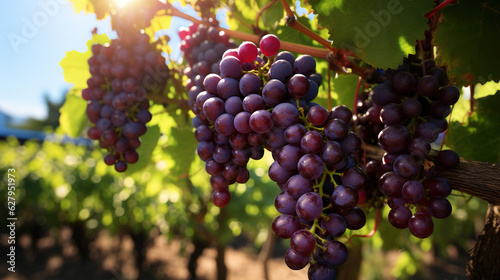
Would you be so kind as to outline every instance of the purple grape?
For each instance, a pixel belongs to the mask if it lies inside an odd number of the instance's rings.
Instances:
[[[204,114],[211,123],[215,122],[216,120],[221,114],[225,113],[224,105],[224,101],[220,98],[216,97],[211,97],[204,102],[203,107],[203,112]]]
[[[346,230],[346,223],[344,218],[338,214],[328,214],[327,217],[321,220],[321,228],[325,229],[328,233],[328,234],[334,238],[343,235]]]
[[[347,185],[350,186],[356,190],[360,190],[364,188],[367,181],[367,177],[365,173],[361,168],[357,167],[352,167],[343,172],[341,179],[343,185]]]
[[[276,79],[271,79],[266,83],[262,89],[262,97],[265,102],[266,103],[270,105],[268,106],[275,106],[281,103],[285,98],[287,93],[286,92],[286,88],[284,84],[280,80]]]
[[[395,227],[399,229],[403,229],[408,227],[408,223],[411,217],[412,217],[412,213],[409,208],[405,207],[407,206],[401,205],[403,206],[397,206],[392,208],[389,213],[388,215],[388,219],[391,224]]]
[[[307,93],[309,89],[309,81],[306,76],[305,76],[301,74],[295,74],[286,84],[288,92],[293,98],[299,99],[304,97]]]
[[[292,105],[288,103],[281,103],[274,108],[272,112],[272,118],[274,125],[275,125],[280,128],[285,129],[299,121],[299,112],[297,108]]]
[[[337,266],[343,264],[347,260],[348,256],[348,251],[346,246],[342,243],[338,241],[329,241],[323,246],[327,249],[321,253],[325,261],[334,266]]]
[[[288,248],[285,254],[285,262],[288,267],[293,270],[298,270],[302,269],[309,264],[310,260],[310,255],[303,255],[297,252],[291,248]]]
[[[286,142],[289,144],[299,146],[302,138],[305,134],[306,130],[304,126],[300,124],[294,124],[285,129],[284,136]]]
[[[297,166],[299,174],[305,178],[311,180],[317,179],[318,178],[322,175],[323,171],[323,161],[318,155],[314,154],[306,154],[300,158]]]
[[[450,203],[447,198],[441,197],[432,197],[429,201],[429,205],[427,209],[432,216],[437,218],[439,219],[443,219],[449,216],[451,216],[450,215],[452,211],[452,207]]]
[[[425,190],[423,186],[419,181],[415,180],[410,180],[406,182],[405,182],[402,188],[402,195],[405,200],[410,203],[417,203],[423,199],[425,194]]]
[[[302,229],[297,231],[291,236],[290,241],[290,247],[296,252],[302,255],[307,256],[311,255],[313,252],[315,248],[316,242],[314,235],[309,231],[305,229]]]
[[[308,55],[301,55],[295,59],[293,66],[293,70],[297,73],[304,74],[302,75],[308,76],[316,72],[316,62],[312,56]]]
[[[401,194],[403,184],[407,181],[401,177],[394,172],[387,172],[381,176],[378,182],[378,186],[381,192],[387,196],[390,197],[399,197],[403,194]]]
[[[245,73],[241,78],[239,82],[239,89],[241,93],[243,96],[247,96],[251,94],[259,94],[262,81],[258,76],[252,73]]]
[[[308,192],[313,192],[313,182],[310,180],[306,179],[297,173],[296,175],[291,176],[286,182],[286,186],[285,184],[286,191],[292,198],[296,200],[302,196],[304,194]]]
[[[297,169],[297,165],[299,160],[304,154],[304,152],[298,147],[290,145],[286,145],[282,147],[278,153],[276,161],[285,169],[293,171]]]
[[[281,192],[283,193],[278,194],[275,199],[274,201],[274,205],[277,211],[283,214],[295,215],[295,211],[297,200],[292,197],[286,192]]]
[[[234,126],[234,116],[231,116],[233,115],[226,113],[222,113],[215,121],[215,130],[219,133],[225,136],[228,136],[235,132],[236,130]]]
[[[333,267],[329,264],[324,261],[318,261],[310,265],[308,272],[308,279],[311,280],[336,280],[336,273]]]
[[[307,131],[301,140],[300,145],[302,149],[305,153],[316,154],[323,150],[324,142],[322,135],[319,132],[315,131]]]
[[[269,70],[268,74],[271,79],[275,79],[279,80],[284,83],[293,75],[293,68],[291,64],[288,61],[284,60],[276,60],[271,66]]]
[[[243,99],[243,109],[247,112],[252,113],[259,110],[264,110],[266,107],[264,100],[260,95],[254,94],[250,94]]]
[[[323,203],[321,197],[317,193],[313,192],[309,192],[304,194],[297,200],[296,209],[297,216],[302,219],[306,221],[312,221],[320,216],[322,212],[323,207]]]
[[[299,222],[294,216],[285,214],[283,214],[275,218],[275,219],[272,224],[272,229],[274,234],[278,237],[283,239],[287,239],[291,237],[293,233],[301,229]]]
[[[334,208],[338,208],[346,210],[354,208],[358,202],[359,198],[358,193],[355,189],[350,186],[346,185],[338,185],[334,190],[331,199],[332,205],[333,203]]]
[[[270,167],[268,172],[270,179],[279,184],[282,183],[286,183],[289,178],[293,175],[294,175],[294,172],[288,170],[282,167],[277,163],[279,162],[274,162]]]
[[[379,145],[385,150],[390,153],[398,153],[402,152],[406,149],[411,137],[409,130],[405,127],[401,125],[392,125],[388,126],[381,131],[378,136]]]
[[[432,220],[432,218],[428,215],[421,212],[416,212],[410,219],[408,223],[408,226],[410,231],[414,236],[422,239],[428,237],[432,234],[434,227]]]
[[[248,133],[252,132],[252,128],[250,126],[249,122],[251,114],[247,112],[241,112],[237,114],[234,119],[234,125],[236,130],[241,133]]]
[[[331,140],[339,140],[344,139],[347,135],[349,130],[348,129],[347,123],[340,119],[331,119],[326,125],[324,129],[324,133],[327,138]]]
[[[346,214],[343,214],[343,218],[345,219],[346,225],[348,229],[355,230],[361,229],[366,223],[366,216],[364,212],[359,207],[355,207],[347,212]]]
[[[226,112],[234,116],[236,116],[238,113],[243,111],[242,100],[239,96],[231,96],[226,100],[224,105],[225,109]]]
[[[420,169],[420,163],[416,160],[410,155],[406,154],[402,154],[397,157],[394,161],[394,163],[393,168],[396,173],[403,178],[414,178],[419,175],[418,174]]]

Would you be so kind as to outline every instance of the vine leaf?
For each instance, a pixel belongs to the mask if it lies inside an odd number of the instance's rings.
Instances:
[[[415,54],[414,46],[417,40],[424,40],[424,32],[427,28],[427,20],[424,14],[433,8],[433,1],[418,1],[412,0],[402,1],[392,0],[388,1],[376,0],[372,1],[356,0],[326,1],[313,0],[308,1],[318,16],[319,24],[328,29],[334,47],[348,49],[364,61],[376,67],[383,68],[396,68],[408,54]]]
[[[500,41],[497,39],[500,34],[500,3],[496,1],[482,0],[484,1],[461,1],[457,4],[449,6],[442,10],[443,17],[442,21],[438,26],[434,35],[434,42],[438,47],[438,63],[447,65],[447,71],[452,81],[461,85],[466,85],[478,83],[484,84],[488,81],[500,81],[500,72],[497,64],[493,63],[492,59],[498,56],[498,51],[500,48]]]
[[[137,150],[139,155],[139,159],[135,164],[130,164],[126,172],[129,174],[139,171],[143,170],[151,161],[152,156],[154,150],[157,145],[160,135],[160,129],[157,124],[153,126],[149,126],[147,131],[144,135],[140,137],[141,141],[141,144]]]
[[[64,133],[72,137],[78,137],[87,123],[86,109],[87,105],[87,101],[76,95],[68,94],[65,101],[64,105],[60,109],[60,126],[63,132]]]
[[[109,43],[110,41],[106,34],[94,34],[92,38],[86,44],[88,48],[86,52],[82,53],[74,50],[66,53],[66,55],[59,64],[62,67],[63,71],[64,78],[66,82],[73,83],[75,88],[81,90],[87,87],[87,81],[91,76],[89,71],[88,60],[92,55],[91,46],[94,44],[100,44]]]
[[[75,13],[79,14],[81,11],[85,11],[85,13],[95,13],[98,20],[100,20],[106,17],[110,9],[110,4],[108,1],[92,0],[68,0],[73,4],[73,8],[75,12]]]
[[[446,140],[446,144],[455,151],[462,157],[472,160],[483,161],[492,163],[496,163],[500,162],[500,124],[498,121],[500,118],[500,112],[498,109],[500,106],[500,90],[496,94],[477,99],[475,111],[463,125],[457,121],[452,122],[448,130]]]

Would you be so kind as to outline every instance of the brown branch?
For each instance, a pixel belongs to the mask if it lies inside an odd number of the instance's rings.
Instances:
[[[470,279],[500,279],[500,250],[498,250],[500,243],[500,235],[498,234],[500,231],[500,206],[496,206],[489,204],[484,228],[477,241],[474,247],[470,252],[471,259],[467,266],[467,276]]]
[[[440,175],[448,179],[455,190],[483,199],[494,205],[500,205],[500,166],[488,163],[468,160],[462,158],[458,168],[451,170],[440,170]],[[380,147],[372,145],[367,145],[367,155],[369,159],[380,159],[384,152]]]

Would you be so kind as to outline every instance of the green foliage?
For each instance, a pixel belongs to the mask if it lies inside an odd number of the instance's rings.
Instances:
[[[87,42],[87,51],[83,53],[74,50],[66,53],[66,55],[59,64],[62,68],[65,81],[69,83],[73,83],[75,89],[80,90],[74,94],[80,96],[80,91],[87,87],[87,81],[90,76],[89,67],[87,61],[92,55],[91,46],[94,44],[102,44],[109,43],[110,41],[106,34],[94,34],[92,39]]]
[[[500,2],[489,0],[478,1],[466,0],[442,9],[443,18],[434,35],[434,42],[438,47],[438,62],[448,66],[447,72],[453,77],[455,83],[462,85],[479,83],[483,84],[488,81],[493,80],[497,82],[500,80],[500,74],[497,63],[492,63],[492,58],[496,57],[500,48],[500,41],[498,37],[500,33]]]
[[[333,41],[333,46],[337,48],[349,49],[365,62],[380,68],[395,68],[402,63],[402,58],[415,53],[414,47],[416,40],[424,40],[424,32],[427,28],[427,21],[424,16],[426,12],[430,11],[433,5],[433,1],[370,1],[356,0],[336,1],[332,0],[326,1],[313,0],[309,2],[318,16],[319,24],[329,30],[330,35],[329,39]]]
[[[80,97],[74,95],[68,94],[66,100],[64,104],[60,110],[60,125],[62,132],[72,137],[76,137],[80,136],[84,128],[88,122],[86,114],[86,110],[87,102]]]
[[[488,162],[492,163],[496,163],[500,162],[500,124],[498,121],[500,118],[500,114],[498,109],[500,105],[500,90],[495,95],[483,97],[476,100],[476,106],[473,113],[463,125],[457,121],[451,122],[446,140],[446,144],[461,156],[468,159]],[[481,146],[476,144],[481,142]]]

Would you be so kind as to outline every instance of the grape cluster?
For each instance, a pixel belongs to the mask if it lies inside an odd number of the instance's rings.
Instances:
[[[358,192],[366,186],[367,177],[363,170],[357,167],[356,155],[360,148],[361,141],[357,134],[349,130],[353,113],[344,105],[336,106],[329,112],[322,106],[314,105],[298,109],[298,120],[288,125],[284,130],[284,144],[275,150],[275,161],[269,169],[269,177],[278,183],[282,191],[275,199],[275,208],[282,214],[276,218],[272,225],[273,232],[280,238],[290,239],[290,246],[285,255],[285,262],[293,270],[301,269],[311,262],[308,274],[310,279],[335,279],[334,267],[342,264],[347,260],[348,254],[347,247],[341,242],[335,239],[343,235],[346,229],[358,230],[365,225],[366,217],[363,211],[356,206],[359,200]],[[273,110],[273,114],[281,115],[277,105]]]
[[[236,48],[225,51],[219,64],[219,72],[206,75],[202,86],[192,85],[198,91],[190,96],[191,107],[197,115],[192,122],[196,128],[195,136],[199,143],[197,151],[200,158],[206,162],[206,170],[211,176],[210,183],[214,190],[212,198],[215,205],[223,208],[231,201],[227,186],[235,182],[245,183],[249,177],[246,165],[250,158],[257,159],[262,157],[265,149],[271,150],[275,162],[269,168],[269,177],[278,184],[282,191],[275,199],[276,209],[282,214],[273,221],[272,231],[280,238],[290,238],[290,246],[285,256],[285,262],[292,269],[301,269],[311,262],[309,279],[321,279],[335,274],[333,267],[344,263],[347,258],[347,247],[336,239],[348,229],[361,229],[367,220],[364,213],[358,206],[358,191],[364,188],[366,180],[365,172],[358,167],[355,154],[359,151],[361,140],[350,128],[352,124],[352,112],[345,106],[337,106],[329,112],[323,107],[311,101],[317,96],[322,77],[316,71],[316,63],[313,57],[306,55],[295,56],[287,51],[279,52],[280,42],[275,35],[265,35],[260,42],[259,48],[251,42],[244,42]]]
[[[387,70],[387,81],[373,87],[369,94],[363,94],[358,103],[357,128],[365,142],[378,143],[385,151],[381,161],[368,162],[366,169],[371,178],[381,175],[378,181],[378,188],[388,199],[388,203],[391,208],[388,219],[393,226],[400,229],[408,228],[413,235],[420,238],[425,238],[431,235],[434,227],[432,217],[440,219],[448,217],[453,209],[446,197],[452,192],[449,181],[437,175],[437,168],[449,169],[458,166],[459,158],[455,152],[448,150],[440,151],[434,159],[430,145],[447,129],[446,117],[451,113],[451,107],[458,101],[460,92],[454,85],[448,85],[445,71],[436,65],[433,60],[426,60],[423,64],[419,61],[408,61],[395,70]],[[424,71],[428,75],[422,75]]]
[[[107,45],[96,44],[92,46],[92,56],[88,61],[91,77],[87,80],[88,87],[82,91],[82,97],[88,101],[86,111],[88,118],[92,124],[88,131],[88,135],[90,139],[98,140],[101,148],[108,150],[104,160],[107,165],[114,165],[117,172],[124,172],[129,164],[137,162],[139,156],[136,150],[141,143],[140,136],[147,131],[146,123],[153,117],[149,111],[149,102],[147,94],[157,90],[167,82],[170,74],[164,58],[154,45],[150,44],[150,39],[148,35],[139,33],[131,38],[113,40]]]

